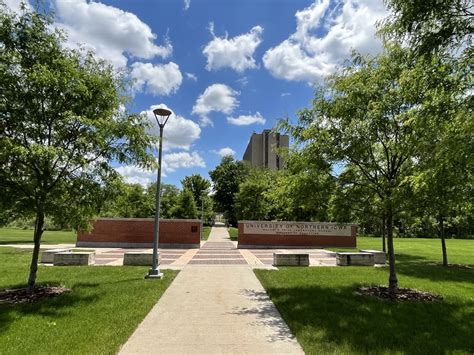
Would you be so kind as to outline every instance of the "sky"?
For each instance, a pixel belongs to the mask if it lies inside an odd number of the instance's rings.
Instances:
[[[94,50],[96,55],[111,62],[118,69],[127,69],[134,82],[131,102],[126,108],[131,112],[144,114],[155,125],[149,133],[159,134],[151,109],[160,105],[174,111],[164,129],[163,182],[178,185],[183,177],[197,172],[208,179],[208,172],[218,165],[222,157],[230,154],[240,161],[252,133],[273,127],[283,117],[296,122],[298,111],[311,106],[315,85],[323,83],[325,77],[342,65],[353,49],[374,55],[381,51],[381,41],[375,36],[377,22],[389,15],[381,0],[113,0],[96,1],[74,0],[46,0],[55,13],[55,25],[65,31],[68,36],[66,45],[72,48],[79,46]],[[115,164],[115,168],[129,182],[145,185],[156,180],[156,172],[143,170],[134,166],[122,166]],[[20,0],[4,0],[11,9],[18,11]]]

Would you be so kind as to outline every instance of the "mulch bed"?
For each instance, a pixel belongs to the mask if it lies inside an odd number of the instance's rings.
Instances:
[[[27,293],[26,288],[0,291],[0,304],[10,304],[29,303],[37,301],[41,299],[55,297],[64,293],[70,292],[72,290],[61,286],[37,286],[32,294]]]
[[[403,288],[399,288],[397,293],[394,296],[389,293],[388,287],[384,286],[366,286],[364,287],[359,287],[356,293],[362,295],[380,298],[380,299],[384,299],[396,301],[418,301],[427,302],[440,301],[443,299],[442,296],[436,295],[429,292],[421,291],[415,289]]]

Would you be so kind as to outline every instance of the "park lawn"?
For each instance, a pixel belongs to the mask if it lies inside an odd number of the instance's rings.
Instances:
[[[442,262],[442,256],[441,243],[440,239],[420,238],[394,238],[394,248],[396,256],[400,262],[434,262],[438,263]],[[446,239],[448,258],[449,263],[456,264],[463,264],[474,265],[474,239]],[[357,237],[357,249],[363,249],[382,250],[382,239],[371,237]],[[352,251],[355,249],[335,248],[328,248],[334,251]]]
[[[203,229],[202,236],[203,240],[208,240],[212,227],[210,226],[204,226]]]
[[[72,292],[57,297],[36,302],[31,304],[14,305],[0,304],[0,354],[115,354],[158,300],[177,274],[177,271],[166,270],[164,280],[145,280],[146,267],[116,267],[108,266],[62,267],[40,266],[38,274],[38,284],[61,285],[71,288]],[[23,287],[27,278],[31,252],[19,251],[12,248],[0,247],[0,289]]]
[[[11,244],[24,244],[33,243],[33,229],[25,229],[27,230],[12,228],[0,228],[0,245]],[[76,240],[76,231],[48,231],[48,230],[43,233],[41,240],[41,244],[75,244]]]
[[[230,237],[231,240],[234,241],[238,241],[238,228],[234,227],[229,227],[228,230]]]
[[[388,268],[358,267],[346,267],[282,268],[278,271],[254,270],[257,276],[307,354],[331,353],[340,354],[375,353],[409,353],[424,354],[453,353],[472,354],[474,350],[474,268],[446,268],[436,263],[441,260],[439,240],[423,239],[398,239],[394,242],[397,253],[397,270],[400,287],[408,287],[431,292],[444,296],[444,301],[431,303],[406,303],[385,301],[354,294],[359,285],[388,285]],[[448,249],[453,263],[473,263],[474,240],[448,240]],[[375,238],[359,238],[359,248],[378,249]]]

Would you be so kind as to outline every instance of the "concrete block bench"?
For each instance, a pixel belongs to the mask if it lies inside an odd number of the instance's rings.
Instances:
[[[374,263],[377,264],[385,264],[386,262],[386,253],[382,251],[374,250],[359,250],[362,252],[366,253],[370,253],[374,255]]]
[[[276,266],[309,266],[309,254],[301,253],[273,253],[273,265]]]
[[[54,254],[54,263],[53,261],[54,266],[80,265],[91,265],[95,263],[95,252],[63,252]]]
[[[370,253],[358,252],[337,252],[336,255],[337,266],[374,266],[374,254]]]
[[[153,252],[151,251],[147,252],[125,252],[124,255],[123,261],[123,265],[145,266],[152,266]],[[158,265],[160,262],[160,256],[158,252]]]
[[[62,249],[50,249],[42,251],[41,258],[41,263],[54,263],[54,256],[56,253],[67,252],[71,252],[72,250],[72,248],[66,248]]]

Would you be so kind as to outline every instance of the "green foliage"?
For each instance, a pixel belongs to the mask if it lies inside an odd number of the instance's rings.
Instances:
[[[162,193],[161,195],[160,214],[161,218],[168,219],[173,218],[173,210],[178,203],[180,191],[175,185],[169,184],[165,184],[161,183],[161,189]],[[153,184],[148,187],[148,194],[149,198],[152,198],[153,202],[152,216],[154,216],[155,204],[155,200],[156,184]]]
[[[105,62],[95,59],[91,53],[82,53],[65,49],[62,43],[64,39],[60,33],[51,30],[49,17],[33,12],[26,12],[19,16],[2,10],[0,20],[0,41],[3,47],[0,53],[0,93],[0,110],[2,129],[0,137],[0,180],[3,207],[21,216],[35,215],[39,210],[50,217],[69,221],[75,226],[83,226],[90,217],[96,213],[103,200],[102,185],[114,180],[117,175],[108,162],[114,160],[123,163],[135,163],[151,166],[153,159],[145,150],[152,143],[151,138],[145,134],[146,122],[141,116],[125,114],[119,110],[124,101],[123,93],[126,83],[121,75]]]
[[[217,211],[224,213],[224,217],[230,222],[228,223],[235,225],[237,221],[235,213],[235,194],[238,193],[240,184],[248,174],[249,168],[244,162],[234,160],[234,158],[230,156],[222,157],[221,163],[213,170],[209,172],[209,174],[213,182],[214,196],[215,207]]]
[[[269,170],[256,168],[251,170],[249,174],[239,186],[239,190],[235,195],[235,206],[236,216],[238,220],[267,220],[272,218],[270,214],[272,207],[272,203],[268,197],[268,193],[272,187],[276,174]]]
[[[474,28],[473,22],[474,16],[472,1],[466,0],[386,0],[386,3],[391,11],[390,15],[385,22],[386,27],[383,30],[384,33],[400,40],[407,40],[410,44],[418,53],[423,54],[446,48],[456,51],[465,51],[466,57],[472,56],[472,43]]]
[[[203,220],[205,224],[211,224],[214,216],[213,203],[212,199],[209,195],[211,185],[209,181],[198,174],[193,174],[192,176],[187,176],[181,181],[183,188],[188,190],[192,192],[194,199],[198,212],[198,216]]]
[[[173,218],[184,219],[194,219],[198,218],[198,213],[192,192],[184,188],[180,193],[177,200],[177,204],[173,208],[171,213]]]
[[[334,180],[330,173],[330,165],[323,161],[314,158],[315,156],[308,151],[304,152],[298,151],[291,151],[285,158],[285,169],[278,171],[272,184],[272,188],[267,193],[272,205],[272,214],[274,219],[296,221],[328,221],[328,208],[329,200],[334,188]]]
[[[204,179],[201,175],[197,174],[190,175],[192,176],[187,176],[181,181],[183,189],[187,189],[192,192],[196,205],[200,208],[202,203],[203,197],[205,197],[209,194],[209,190],[211,186],[210,182],[206,179]]]
[[[147,122],[141,115],[129,115],[121,109],[125,101],[124,93],[127,85],[123,75],[115,71],[111,65],[95,58],[93,54],[68,49],[64,46],[65,36],[52,28],[52,22],[48,15],[26,10],[20,15],[14,14],[2,7],[0,14],[0,183],[1,190],[0,205],[2,215],[11,218],[34,216],[36,221],[33,258],[29,286],[33,289],[41,235],[44,228],[44,217],[48,216],[59,223],[76,227],[87,227],[90,219],[97,214],[105,199],[104,188],[118,177],[110,162],[114,162],[150,167],[154,165],[154,157],[146,150],[155,141],[145,133]]]

